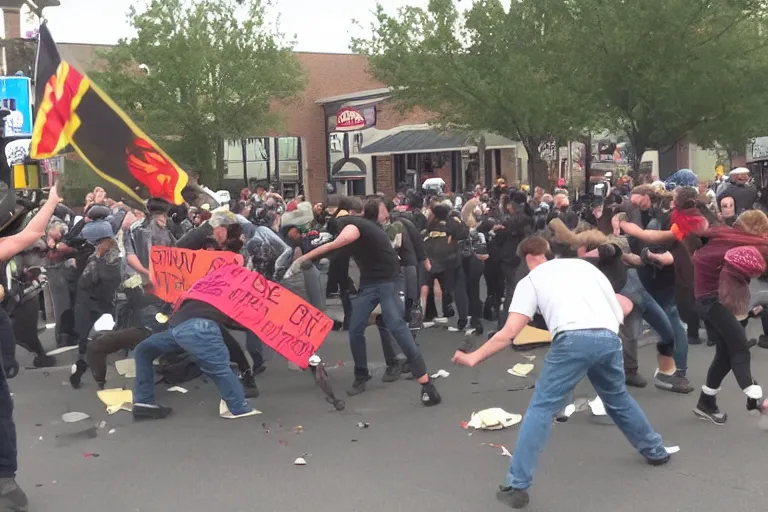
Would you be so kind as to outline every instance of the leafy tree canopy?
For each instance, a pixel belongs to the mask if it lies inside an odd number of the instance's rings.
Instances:
[[[219,181],[224,173],[224,140],[260,136],[279,127],[279,120],[271,109],[275,101],[287,101],[304,89],[304,71],[293,53],[293,43],[285,41],[284,36],[268,24],[265,18],[265,4],[260,0],[151,0],[144,11],[131,10],[127,18],[136,31],[136,37],[124,40],[104,55],[108,65],[107,70],[92,77],[178,160],[188,163],[206,174],[215,167],[215,181]]]
[[[490,131],[523,141],[529,154],[529,164],[535,166],[538,142],[550,136],[574,138],[592,129],[610,129],[624,132],[640,155],[646,149],[666,150],[687,133],[707,147],[718,141],[730,146],[759,131],[768,108],[765,85],[768,74],[766,45],[764,0],[512,0],[508,8],[498,0],[475,0],[461,13],[452,0],[431,0],[427,8],[406,7],[391,15],[379,5],[369,36],[354,40],[353,49],[369,55],[372,75],[393,87],[403,109],[417,104],[438,114],[440,124],[459,125],[473,131]]]

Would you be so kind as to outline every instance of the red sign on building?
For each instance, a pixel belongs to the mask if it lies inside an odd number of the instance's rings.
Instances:
[[[352,108],[347,107],[338,111],[336,118],[336,127],[335,131],[342,132],[360,130],[366,128],[366,121],[364,116],[357,110]]]

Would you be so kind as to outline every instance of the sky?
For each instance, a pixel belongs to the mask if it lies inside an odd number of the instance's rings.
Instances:
[[[352,24],[352,18],[361,21],[366,27],[373,18],[371,14],[377,4],[376,0],[278,0],[272,11],[273,20],[280,14],[280,29],[289,38],[296,37],[298,51],[349,53],[350,38],[366,34]],[[131,37],[132,31],[126,20],[126,14],[131,4],[140,8],[144,0],[60,0],[62,6],[49,8],[45,12],[52,33],[57,42],[101,44],[115,44],[120,37]],[[427,6],[428,0],[378,0],[388,12],[394,13],[398,7],[405,5]]]

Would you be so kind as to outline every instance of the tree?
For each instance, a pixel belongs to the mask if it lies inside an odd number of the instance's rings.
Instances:
[[[666,151],[686,135],[706,147],[722,146],[743,151],[748,137],[756,135],[768,116],[768,92],[764,85],[768,79],[768,37],[762,25],[765,19],[765,1],[759,0],[561,0],[561,7],[552,11],[574,36],[575,43],[563,56],[589,70],[589,88],[580,93],[593,95],[596,108],[605,109],[608,127],[625,132],[636,154],[636,170],[644,151],[650,149]]]
[[[468,10],[459,13],[452,0],[431,0],[427,9],[406,7],[389,16],[379,4],[370,36],[353,40],[353,49],[370,55],[370,70],[376,78],[394,88],[394,97],[404,109],[418,105],[437,114],[437,124],[446,127],[457,127],[472,132],[490,131],[522,142],[528,154],[529,176],[534,184],[543,184],[546,179],[546,166],[541,160],[538,149],[540,143],[552,137],[576,137],[591,125],[599,124],[599,112],[584,102],[592,97],[579,95],[571,82],[583,79],[569,61],[559,58],[564,48],[572,43],[572,36],[559,25],[563,19],[548,16],[544,7],[552,2],[545,0],[511,2],[510,9],[506,11],[499,0],[476,0]]]
[[[293,44],[285,41],[283,35],[266,23],[264,3],[260,0],[151,0],[145,11],[139,12],[133,7],[127,16],[137,36],[120,42],[116,47],[104,54],[107,64],[106,71],[93,74],[94,82],[98,83],[178,160],[193,166],[219,183],[224,173],[225,161],[225,140],[259,136],[278,128],[280,122],[271,109],[275,102],[288,101],[304,88],[304,73],[293,53]]]
[[[513,0],[508,10],[497,0],[475,0],[467,10],[459,14],[452,0],[431,0],[427,9],[407,7],[390,16],[379,6],[370,36],[354,40],[354,49],[369,54],[372,75],[393,87],[403,109],[417,104],[438,114],[438,124],[462,126],[471,131],[491,131],[521,141],[529,153],[529,175],[541,184],[538,144],[549,137],[579,138],[590,129],[624,132],[637,156],[633,161],[637,171],[643,151],[650,149],[666,151],[686,135],[706,147],[722,146],[743,149],[747,137],[762,134],[768,118],[768,60],[765,0]]]

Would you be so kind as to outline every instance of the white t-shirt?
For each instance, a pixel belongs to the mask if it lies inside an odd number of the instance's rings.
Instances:
[[[623,314],[610,282],[596,267],[587,261],[569,258],[552,260],[537,267],[518,283],[515,289],[509,311],[532,318],[537,311],[541,313],[553,337],[561,332],[588,329],[606,329],[618,334],[619,326],[623,321]]]

